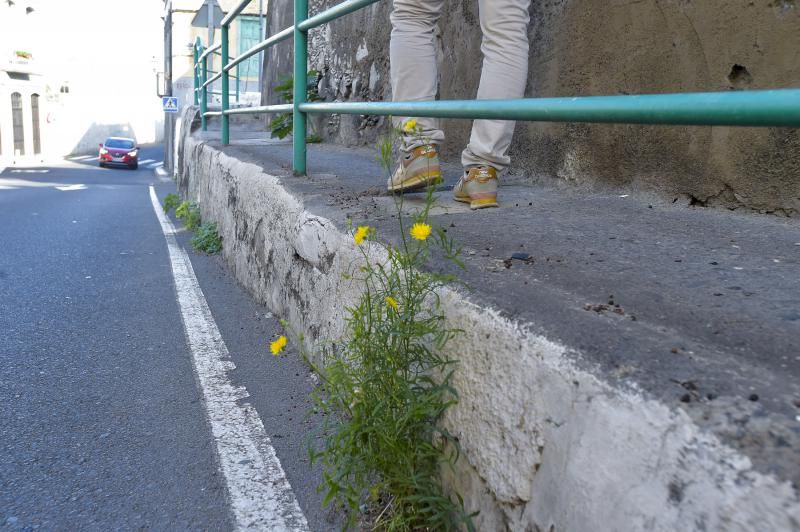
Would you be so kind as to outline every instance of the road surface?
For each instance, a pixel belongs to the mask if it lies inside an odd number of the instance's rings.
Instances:
[[[0,175],[0,446],[0,526],[21,530],[200,529],[218,530],[255,529],[325,530],[339,527],[338,515],[322,508],[316,489],[322,475],[308,464],[307,443],[320,420],[310,415],[309,391],[315,386],[308,369],[293,356],[275,359],[268,352],[269,341],[282,331],[267,309],[254,304],[228,275],[220,258],[191,252],[187,234],[155,211],[152,199],[174,191],[174,184],[154,173],[163,158],[161,146],[143,147],[139,170],[99,168],[95,156],[82,156],[41,168],[7,168]]]

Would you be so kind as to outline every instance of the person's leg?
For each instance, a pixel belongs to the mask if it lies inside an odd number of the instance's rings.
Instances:
[[[392,93],[393,101],[426,101],[435,99],[438,83],[438,74],[436,54],[435,27],[440,16],[443,0],[394,0],[390,19],[392,26],[390,45],[390,58]],[[410,151],[426,143],[439,144],[444,140],[444,134],[440,128],[439,119],[427,118],[417,118],[417,135],[406,135],[406,150]],[[395,127],[402,128],[405,118],[394,118]]]
[[[479,0],[480,19],[483,36],[481,48],[484,57],[477,99],[519,98],[523,96],[527,80],[529,53],[529,46],[527,34],[529,19],[529,8],[530,0]],[[498,171],[505,169],[511,163],[508,154],[516,122],[497,120],[474,120],[469,144],[462,154],[462,164],[467,168],[474,166],[489,166]]]
[[[391,17],[392,29],[390,45],[390,57],[393,101],[421,101],[434,100],[437,92],[438,76],[435,35],[434,31],[441,12],[443,0],[394,0]],[[417,118],[414,131],[403,133],[402,153],[397,169],[387,182],[387,189],[392,192],[404,192],[427,187],[441,182],[442,178],[439,161],[437,145],[445,139],[438,120],[431,118]],[[402,129],[407,120],[403,118],[394,118],[394,126]]]

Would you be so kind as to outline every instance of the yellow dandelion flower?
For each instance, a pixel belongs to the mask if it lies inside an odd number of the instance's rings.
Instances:
[[[403,131],[407,133],[413,133],[416,129],[417,124],[417,120],[413,118],[407,121],[406,121],[403,127]]]
[[[274,356],[278,356],[285,348],[287,344],[287,338],[281,334],[275,341],[271,342],[270,347],[271,352]]]
[[[388,306],[395,310],[398,310],[398,304],[396,300],[396,299],[391,296],[387,296],[386,295],[385,300]]]
[[[357,245],[361,245],[367,236],[370,230],[369,226],[359,226],[355,232],[354,236],[354,240]]]
[[[431,226],[425,223],[415,223],[410,230],[410,235],[415,239],[422,241],[426,240],[432,231]]]

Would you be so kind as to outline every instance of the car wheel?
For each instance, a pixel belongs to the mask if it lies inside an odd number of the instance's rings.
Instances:
[[[104,168],[106,166],[104,162],[99,162],[99,167]]]
[[[138,167],[138,162],[130,165],[129,164],[129,168],[132,170],[136,170]]]

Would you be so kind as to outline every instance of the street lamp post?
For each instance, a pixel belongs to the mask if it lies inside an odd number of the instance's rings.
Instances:
[[[165,0],[164,29],[164,91],[166,96],[172,96],[173,92],[172,81],[172,11],[171,0]],[[164,113],[164,165],[172,175],[174,163],[173,158],[174,122],[173,113]]]

